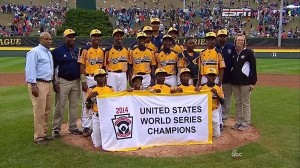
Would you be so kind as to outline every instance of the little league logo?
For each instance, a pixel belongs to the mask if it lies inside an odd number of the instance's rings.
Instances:
[[[132,133],[133,117],[128,114],[124,114],[122,115],[117,115],[113,116],[116,117],[112,119],[112,123],[114,127],[115,132],[117,140],[132,138]]]

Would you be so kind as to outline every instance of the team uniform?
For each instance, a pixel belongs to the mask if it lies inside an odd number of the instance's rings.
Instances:
[[[188,92],[195,92],[195,86],[193,85],[185,86],[181,84],[177,87],[180,88],[181,88],[183,92],[183,93]]]
[[[149,91],[150,89],[150,91],[154,89],[160,89],[161,91],[161,93],[170,93],[171,89],[169,85],[165,84],[155,84],[154,86],[150,87]]]
[[[128,63],[133,65],[133,77],[136,76],[141,76],[143,77],[142,84],[142,89],[146,89],[151,83],[151,74],[150,76],[151,70],[151,66],[155,66],[156,64],[153,52],[149,49],[147,48],[143,51],[136,47],[131,51],[130,50],[130,54]]]
[[[80,57],[78,58],[78,62],[85,66],[85,80],[88,86],[89,87],[93,86],[97,84],[95,80],[94,81],[94,76],[93,74],[95,71],[96,70],[103,67],[104,57],[104,51],[99,47],[96,49],[92,48],[91,45],[86,45],[82,50]],[[82,92],[82,104],[83,102],[82,109],[82,118],[81,116],[82,122],[82,127],[85,128],[90,128],[91,126],[91,116],[90,112],[87,112],[86,108],[84,105],[84,104],[86,100],[86,92]]]
[[[92,140],[95,147],[99,147],[102,146],[102,142],[100,128],[99,115],[98,111],[97,102],[93,102],[93,105],[91,110],[93,115],[92,116],[92,123],[93,131],[91,135]],[[93,92],[97,92],[99,94],[97,95],[102,95],[112,93],[114,92],[112,88],[113,87],[107,86],[102,87],[96,86],[91,86],[88,91],[88,95]]]
[[[221,114],[222,114],[221,110],[221,106],[219,100],[218,102],[217,94],[216,96],[213,92],[212,101],[212,113],[213,131],[213,136],[218,137],[222,136],[221,135],[220,129],[220,125],[222,122],[222,118]],[[217,85],[216,84],[212,87],[209,87],[207,84],[203,84],[201,90],[211,90],[212,88],[216,89],[217,93],[220,96],[218,97],[224,98],[224,95],[222,89]]]
[[[112,46],[105,49],[105,61],[104,65],[106,66],[108,73],[107,84],[111,86],[112,86],[115,91],[122,91],[126,90],[127,86],[127,74],[126,74],[128,67],[129,53],[128,49],[122,46],[118,47],[116,46]]]
[[[190,53],[186,50],[182,51],[184,52],[178,54],[179,61],[181,65],[179,66],[181,67],[188,68],[190,71],[191,75],[191,79],[189,83],[190,84],[196,85],[198,81],[199,66],[198,63],[200,59],[200,54],[194,51],[192,52],[194,53]]]
[[[178,54],[171,50],[169,51],[163,50],[159,50],[155,55],[157,64],[157,68],[164,68],[167,73],[167,76],[165,80],[165,83],[172,86],[177,86],[177,78],[176,74],[177,70],[177,65],[179,61],[179,60],[177,55]]]
[[[150,41],[149,43],[145,43],[145,46],[149,49],[151,49],[154,53],[158,51],[158,48]]]
[[[212,49],[206,49],[201,52],[200,55],[199,63],[200,67],[200,72],[202,76],[202,79],[198,79],[201,80],[201,84],[203,84],[207,82],[207,80],[205,76],[205,72],[210,68],[215,68],[217,71],[217,75],[218,75],[221,68],[225,68],[226,67],[221,53],[218,49],[214,48]],[[218,79],[217,77],[215,83],[218,83]]]

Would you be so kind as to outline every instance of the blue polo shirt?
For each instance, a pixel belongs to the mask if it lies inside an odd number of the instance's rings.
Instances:
[[[159,49],[161,48],[162,44],[162,39],[164,35],[163,33],[159,32],[158,36],[154,37],[156,36],[152,36],[151,40],[154,45]]]
[[[230,83],[231,79],[232,60],[234,51],[235,51],[235,46],[233,44],[227,43],[226,43],[224,47],[221,47],[217,46],[216,48],[220,50],[224,59],[226,67],[224,71],[223,83],[225,84]]]
[[[79,53],[79,49],[76,45],[73,49],[73,50],[68,49],[65,44],[62,45],[52,50],[53,59],[54,63],[54,68],[58,70],[58,77],[64,78],[66,80],[70,80],[68,81],[74,80],[80,78],[80,66],[78,62],[77,63]]]

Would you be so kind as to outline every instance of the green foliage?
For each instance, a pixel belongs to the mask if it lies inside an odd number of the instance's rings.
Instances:
[[[112,31],[113,29],[108,17],[104,12],[97,10],[88,10],[76,9],[72,9],[67,12],[67,13],[65,17],[65,21],[62,26],[58,31],[58,35],[62,35],[64,30],[70,28],[74,30],[77,34],[79,36],[89,36],[91,30],[94,29],[98,29],[102,32],[104,36],[111,36]]]

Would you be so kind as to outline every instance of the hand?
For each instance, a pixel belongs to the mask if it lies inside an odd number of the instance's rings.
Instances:
[[[212,88],[211,91],[212,92],[216,94],[217,92],[218,91],[214,88]]]
[[[250,85],[249,88],[250,92],[251,91],[255,88],[255,85]]]
[[[32,87],[32,94],[33,96],[38,97],[39,96],[39,92],[38,87],[37,85],[32,85],[31,89]]]
[[[195,87],[194,91],[196,92],[200,92],[200,88],[199,87]]]
[[[161,93],[161,90],[160,89],[156,89],[155,88],[154,93]]]
[[[92,92],[89,97],[91,97],[92,98],[97,96],[99,94],[96,92]]]
[[[86,82],[82,82],[82,91],[87,92],[88,88],[88,86]]]
[[[53,86],[54,92],[59,93],[60,92],[60,88],[59,83],[55,83]]]
[[[171,88],[170,93],[172,94],[176,93],[176,90],[173,88]]]
[[[178,86],[177,91],[178,93],[182,93],[183,91],[183,89],[179,87]]]
[[[127,89],[127,92],[133,92],[133,88],[129,88],[131,89]]]

